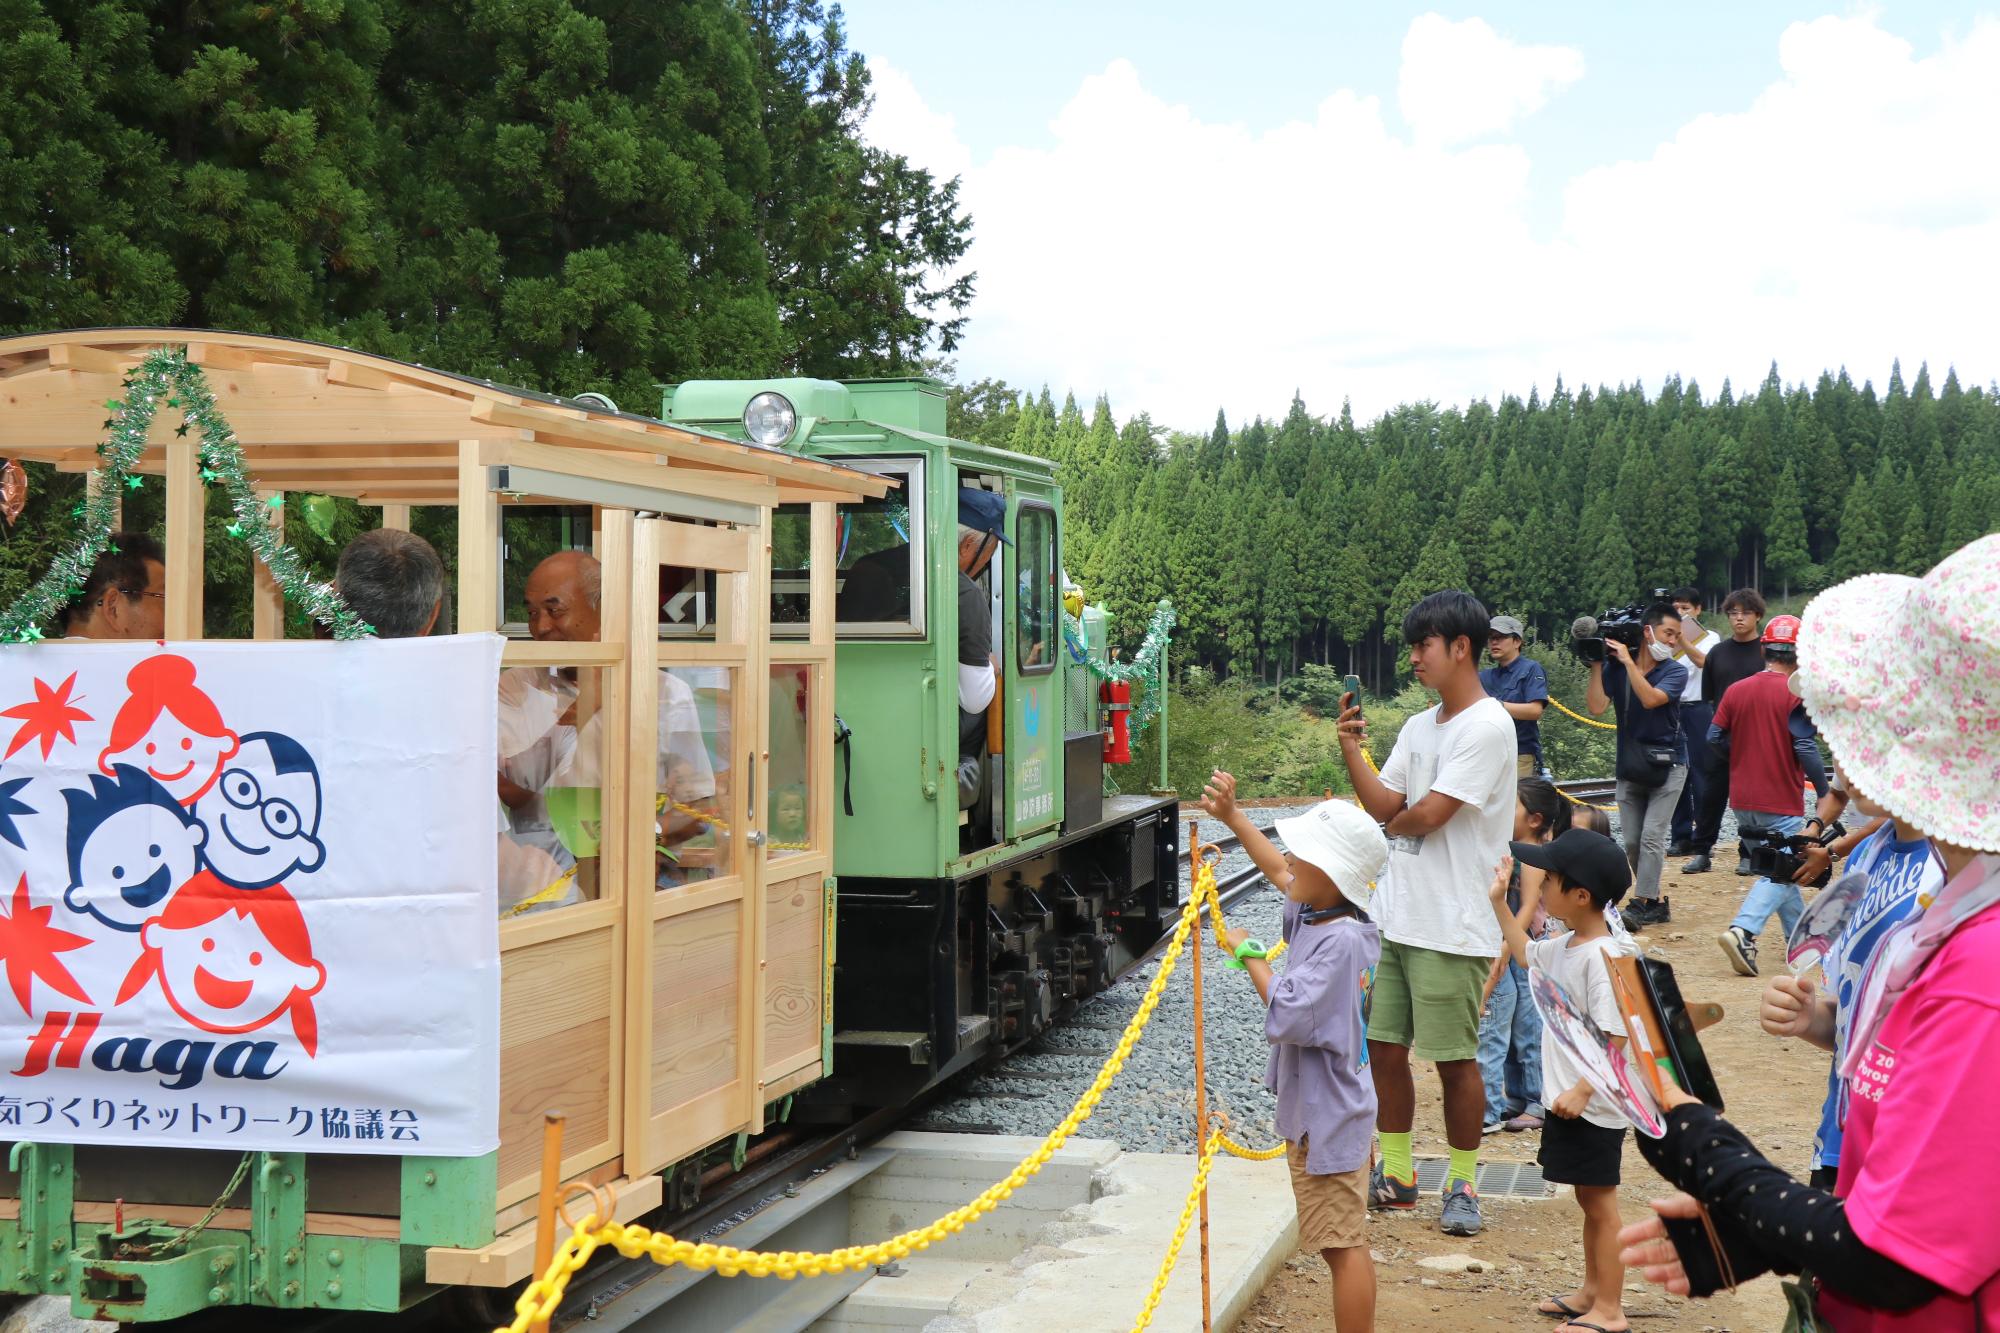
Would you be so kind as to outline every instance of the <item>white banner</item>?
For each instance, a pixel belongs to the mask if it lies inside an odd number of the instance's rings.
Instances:
[[[498,637],[287,644],[58,643],[0,647],[0,1140],[391,1154],[480,1155],[497,1147],[499,974],[494,827]]]

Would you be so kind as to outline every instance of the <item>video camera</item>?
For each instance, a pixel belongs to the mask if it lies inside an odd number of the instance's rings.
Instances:
[[[1643,630],[1645,613],[1650,606],[1671,601],[1670,589],[1655,588],[1646,601],[1606,610],[1596,617],[1582,616],[1573,621],[1571,649],[1585,663],[1603,662],[1607,657],[1606,641],[1612,638],[1624,644],[1636,657],[1644,644]]]
[[[1753,873],[1781,883],[1789,882],[1804,864],[1802,853],[1810,846],[1826,846],[1847,832],[1839,822],[1823,828],[1817,838],[1801,834],[1782,834],[1770,831],[1746,831],[1741,838]],[[1808,882],[1808,887],[1824,887],[1830,880],[1832,869],[1830,861],[1828,867],[1815,879]]]

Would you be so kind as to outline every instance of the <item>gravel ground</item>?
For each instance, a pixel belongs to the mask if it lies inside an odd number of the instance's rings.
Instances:
[[[1142,966],[1081,1006],[1077,1014],[992,1070],[965,1075],[924,1118],[925,1128],[976,1127],[990,1132],[1040,1136],[1056,1126],[1091,1083],[1153,980],[1157,962]],[[1193,992],[1189,959],[1184,950],[1144,1036],[1081,1135],[1114,1140],[1129,1151],[1188,1153],[1194,1150],[1193,1085],[1190,1075]],[[1220,965],[1212,945],[1204,964],[1204,997],[1210,1106],[1229,1113],[1237,1140],[1259,1147],[1273,1142],[1275,1101],[1262,1085],[1267,1052],[1262,1009],[1246,974]],[[1229,920],[1269,943],[1278,939],[1283,899],[1264,883],[1229,908]],[[1247,856],[1233,849],[1222,858],[1217,873],[1221,879],[1250,865]],[[1307,806],[1256,809],[1250,813],[1260,826]],[[1221,826],[1204,818],[1200,827],[1203,838],[1220,837]]]

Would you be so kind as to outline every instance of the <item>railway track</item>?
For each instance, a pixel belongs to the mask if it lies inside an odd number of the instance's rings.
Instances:
[[[690,1239],[722,1240],[771,1210],[788,1208],[819,1181],[853,1161],[879,1139],[922,1114],[947,1088],[939,1087],[912,1104],[877,1111],[852,1124],[834,1129],[780,1127],[751,1148],[741,1171],[712,1167],[701,1184],[721,1191],[688,1209],[657,1212],[639,1220],[652,1228]],[[552,1333],[611,1333],[625,1328],[672,1329],[666,1307],[702,1279],[686,1270],[661,1268],[646,1259],[627,1260],[609,1251],[578,1274],[551,1325]],[[511,1320],[518,1289],[461,1289],[396,1316],[309,1316],[293,1327],[313,1333],[448,1333],[501,1326]],[[1225,910],[1265,882],[1253,864],[1218,879],[1217,891]],[[269,1311],[242,1310],[251,1323],[221,1319],[177,1322],[172,1328],[209,1333],[271,1326],[255,1320]],[[1560,788],[1579,800],[1603,802],[1614,788],[1607,779],[1560,782]],[[1208,844],[1228,853],[1241,847],[1237,835],[1225,834]],[[1141,964],[1158,957],[1171,937],[1164,937],[1142,956]],[[1185,876],[1189,848],[1178,857]],[[959,1131],[977,1132],[982,1126],[958,1125]],[[1258,829],[1268,837],[1274,830],[1266,824]]]

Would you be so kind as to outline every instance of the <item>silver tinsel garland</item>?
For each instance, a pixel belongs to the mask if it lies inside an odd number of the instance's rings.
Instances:
[[[335,639],[355,639],[374,631],[353,613],[330,585],[315,580],[267,517],[245,468],[241,449],[217,405],[200,368],[187,362],[185,348],[161,348],[148,355],[125,380],[125,398],[108,401],[107,438],[96,447],[100,459],[87,500],[79,506],[80,536],[27,592],[0,615],[0,642],[33,642],[45,638],[42,626],[83,589],[96,562],[109,545],[119,487],[136,487],[140,480],[132,470],[143,455],[155,415],[160,405],[179,408],[185,417],[176,434],[198,433],[202,481],[224,487],[234,519],[226,531],[244,542],[271,573],[285,597],[321,623],[331,626]],[[205,531],[194,534],[194,540],[205,540]]]

